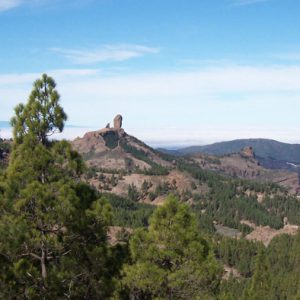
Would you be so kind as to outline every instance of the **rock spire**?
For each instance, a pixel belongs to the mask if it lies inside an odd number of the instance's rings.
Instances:
[[[114,119],[114,129],[121,129],[122,127],[122,121],[123,119],[121,115],[119,113]]]

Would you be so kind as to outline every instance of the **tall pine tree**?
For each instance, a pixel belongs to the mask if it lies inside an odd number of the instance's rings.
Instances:
[[[44,74],[41,79],[36,81],[32,92],[26,105],[21,104],[15,109],[16,116],[11,120],[14,128],[14,144],[0,197],[0,299],[56,299],[60,298],[93,299],[105,299],[112,290],[112,264],[106,238],[106,230],[111,216],[110,207],[104,199],[97,199],[97,193],[88,186],[80,182],[80,177],[84,166],[80,156],[73,150],[67,141],[52,141],[48,139],[53,133],[62,131],[66,115],[59,103],[59,96],[55,88],[54,80]]]

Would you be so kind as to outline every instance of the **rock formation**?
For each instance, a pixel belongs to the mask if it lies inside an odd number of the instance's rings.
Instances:
[[[123,119],[121,115],[117,115],[114,119],[114,129],[121,129],[122,127],[122,119]]]
[[[255,158],[255,154],[253,148],[251,147],[246,147],[242,149],[241,152],[240,152],[243,157],[248,158]]]

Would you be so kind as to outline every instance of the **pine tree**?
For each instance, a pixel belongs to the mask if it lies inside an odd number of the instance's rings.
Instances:
[[[150,220],[150,225],[148,230],[137,230],[130,241],[130,251],[132,259],[132,264],[124,266],[124,277],[121,283],[129,290],[129,294],[134,299],[208,299],[214,295],[218,288],[222,271],[212,254],[208,242],[202,238],[199,232],[195,217],[190,211],[188,206],[184,204],[180,204],[176,198],[169,196],[164,205],[156,209]]]
[[[43,74],[41,79],[36,80],[34,83],[34,87],[29,97],[28,103],[26,105],[20,104],[15,108],[15,117],[12,118],[11,123],[14,129],[14,139],[15,143],[23,143],[23,137],[31,134],[40,142],[45,145],[48,141],[48,137],[57,132],[62,132],[67,116],[62,108],[59,104],[60,97],[56,89],[56,84],[53,79],[45,74]]]
[[[34,89],[26,105],[19,105],[16,109],[16,114],[12,122],[14,126],[14,145],[9,164],[5,177],[3,192],[0,198],[0,299],[47,299],[52,298],[103,299],[108,296],[112,288],[112,261],[106,239],[106,229],[111,217],[111,209],[105,199],[98,199],[97,193],[87,185],[79,181],[84,166],[81,158],[66,141],[50,141],[49,136],[55,132],[63,129],[66,116],[58,101],[58,93],[54,90],[55,84],[52,78],[45,75],[34,83]]]
[[[254,300],[258,300],[265,299],[265,300],[272,299],[271,292],[271,278],[270,269],[265,251],[261,248],[255,259],[254,272],[250,282],[249,287],[245,290],[244,297],[245,300],[250,299]]]

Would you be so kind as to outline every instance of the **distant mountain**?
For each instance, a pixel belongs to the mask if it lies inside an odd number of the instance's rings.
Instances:
[[[286,163],[281,165],[278,164],[279,161],[273,160],[273,164],[266,167],[265,164],[265,159],[256,157],[251,147],[247,147],[236,153],[220,156],[215,156],[204,154],[192,154],[186,158],[191,160],[201,168],[207,170],[213,171],[217,173],[229,176],[233,178],[239,177],[240,178],[252,180],[260,182],[271,182],[279,184],[287,188],[291,193],[295,194],[300,192],[300,185],[298,171],[294,166],[294,168]]]
[[[179,156],[186,155],[180,151],[185,149],[187,148],[179,148],[178,150],[176,149],[177,150],[173,149],[160,148],[162,147],[159,148],[156,148],[156,150],[162,153],[169,154],[167,155]]]
[[[176,152],[172,151],[172,154],[184,155],[191,154],[195,154],[199,153],[219,156],[237,153],[242,149],[246,147],[252,147],[254,151],[256,156],[264,159],[266,163],[272,164],[273,161],[281,162],[284,164],[288,162],[294,164],[300,164],[300,144],[291,144],[279,142],[274,140],[266,139],[240,139],[231,141],[215,143],[210,145],[200,146],[193,146],[176,150]]]

